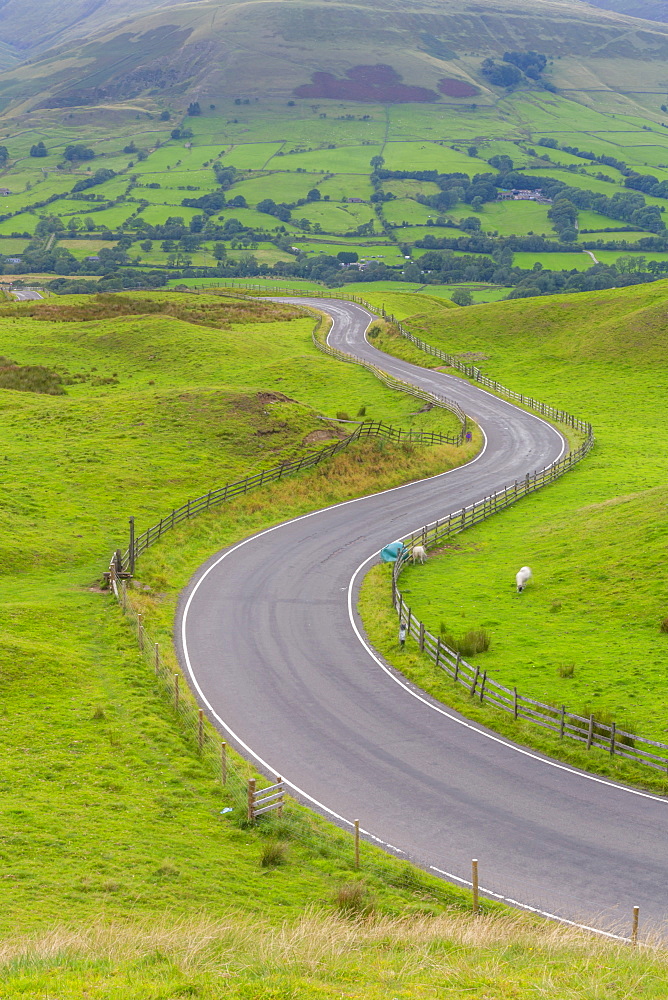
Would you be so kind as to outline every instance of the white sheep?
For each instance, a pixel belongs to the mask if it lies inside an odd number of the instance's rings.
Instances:
[[[417,545],[412,547],[412,559],[413,563],[419,560],[421,564],[424,564],[427,558],[427,553],[425,548],[421,545]]]
[[[532,578],[532,571],[528,566],[524,566],[517,572],[516,577],[517,592],[521,593],[530,579]]]

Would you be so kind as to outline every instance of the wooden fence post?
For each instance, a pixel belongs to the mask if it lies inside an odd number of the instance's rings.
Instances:
[[[132,576],[134,575],[135,563],[135,530],[134,517],[129,517],[129,571]]]
[[[594,727],[594,716],[595,715],[591,714],[589,720],[589,724],[587,740],[587,744],[586,745],[588,751],[591,747],[593,739]]]
[[[276,784],[281,784],[281,795],[277,809],[277,815],[280,819],[283,814],[283,795],[282,782],[283,780],[281,776],[276,776]]]
[[[634,905],[633,910],[632,935],[631,940],[633,947],[637,946],[638,933],[639,913],[639,907]]]
[[[479,697],[482,704],[484,697],[485,684],[486,686],[487,672],[484,670],[483,674]]]
[[[515,686],[513,689],[513,715],[515,721],[518,717],[518,700],[517,689]]]
[[[454,675],[453,679],[455,682],[458,680],[459,670],[461,659],[461,654],[457,653],[454,671]]]
[[[355,868],[359,870],[360,864],[360,857],[359,844],[360,838],[359,823],[359,819],[354,820],[354,838],[355,860]]]
[[[137,634],[139,649],[143,652],[144,647],[143,624],[143,615],[140,613],[138,613],[137,618]]]
[[[247,798],[247,818],[249,822],[254,822],[255,817],[254,814],[254,806],[255,790],[256,782],[254,778],[248,779]]]
[[[225,741],[221,741],[221,782],[224,786],[227,782],[227,745]]]
[[[477,683],[479,677],[480,669],[477,665],[474,677],[473,682],[470,688],[470,696],[472,697],[474,694],[476,689]]]
[[[425,627],[423,622],[420,622],[419,627],[419,647],[421,652],[425,651],[424,650],[425,638]]]
[[[566,713],[564,704],[562,707],[561,711],[560,728],[560,738],[563,739],[565,732],[565,715]]]
[[[472,859],[472,882],[473,904],[473,912],[475,916],[478,912],[479,908],[479,894],[478,871],[478,859]]]
[[[616,727],[616,723],[613,721],[611,725],[610,742],[610,754],[613,755],[615,754],[615,749]]]
[[[440,666],[441,646],[440,634],[437,638],[435,665],[437,668]]]

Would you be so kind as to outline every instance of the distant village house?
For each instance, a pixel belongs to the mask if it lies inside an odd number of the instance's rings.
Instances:
[[[510,190],[501,190],[497,197],[498,201],[516,200],[519,201],[535,201],[542,204],[551,204],[552,200],[543,195],[540,189],[535,190],[521,189],[514,189]]]

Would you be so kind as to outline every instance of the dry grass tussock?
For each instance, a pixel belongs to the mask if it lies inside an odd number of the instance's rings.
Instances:
[[[512,947],[514,953],[525,952],[537,966],[567,957],[574,962],[608,967],[616,961],[649,960],[668,974],[668,951],[663,946],[645,944],[635,951],[627,945],[555,923],[535,920],[522,914],[478,915],[450,912],[434,917],[378,917],[352,920],[337,914],[310,908],[299,920],[276,927],[260,920],[232,912],[224,918],[211,919],[200,915],[159,923],[153,918],[134,924],[97,921],[83,928],[62,926],[28,936],[9,937],[0,943],[0,973],[10,967],[88,961],[115,963],[135,962],[159,953],[186,971],[214,974],[232,968],[239,970],[259,967],[314,973],[347,957],[352,960],[370,952],[401,952],[402,973],[452,971],[453,962],[473,952],[500,952]]]

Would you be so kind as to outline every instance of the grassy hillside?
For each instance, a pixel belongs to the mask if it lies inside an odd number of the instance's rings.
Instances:
[[[244,810],[208,769],[182,733],[138,653],[132,632],[99,582],[112,550],[126,541],[128,515],[136,515],[139,530],[192,496],[338,438],[340,430],[318,417],[347,409],[408,426],[447,426],[450,417],[415,413],[414,401],[386,389],[367,372],[331,361],[311,346],[312,317],[286,306],[172,295],[74,299],[0,306],[5,358],[0,369],[0,416],[4,473],[1,568],[4,592],[0,672],[4,714],[0,774],[3,791],[2,853],[6,881],[0,935],[54,926],[65,914],[74,927],[99,919],[150,919],[158,912],[221,918],[230,910],[297,916],[310,904],[328,905],[339,884],[352,878],[350,838],[289,809],[283,827],[269,823],[259,833],[244,829]],[[334,501],[462,460],[452,448],[401,450],[371,444],[302,476],[247,496],[178,532],[151,553],[159,562],[173,546],[180,568],[137,594],[160,636],[167,660],[176,597],[195,567],[212,549],[296,511],[312,510],[315,496]],[[372,850],[362,900],[372,891],[385,912],[399,913],[419,889],[404,893],[400,866],[387,883]],[[285,873],[263,878],[262,849],[270,837],[293,842]],[[435,882],[429,891],[436,909],[458,897]]]
[[[491,638],[490,650],[473,659],[502,682],[540,700],[586,714],[592,711],[623,726],[665,742],[668,734],[668,717],[661,694],[666,680],[666,634],[661,627],[667,613],[664,595],[667,581],[663,553],[668,532],[661,456],[666,446],[664,400],[668,385],[663,326],[668,294],[665,281],[649,287],[476,307],[450,315],[408,318],[409,327],[448,352],[479,356],[481,368],[505,384],[592,421],[598,441],[592,454],[571,473],[539,494],[457,538],[423,568],[410,568],[402,580],[414,611],[434,630],[461,635],[474,628],[486,628]],[[515,593],[514,574],[521,565],[531,565],[535,580],[521,597]],[[372,608],[387,590],[386,575],[377,571],[369,596]],[[381,345],[405,353],[404,341]],[[385,649],[395,630],[377,638]],[[421,683],[429,683],[429,668],[421,674]],[[602,757],[591,765],[606,766]]]
[[[211,776],[137,652],[135,637],[97,581],[106,556],[124,537],[127,513],[137,514],[139,527],[201,488],[304,449],[307,434],[327,427],[317,414],[366,405],[368,415],[438,427],[436,414],[410,415],[415,405],[386,390],[360,369],[337,364],[311,349],[309,320],[290,308],[209,297],[155,294],[0,305],[3,351],[51,395],[9,388],[14,370],[4,364],[0,400],[5,476],[3,499],[3,639],[0,658],[4,737],[0,763],[4,879],[0,989],[7,998],[94,995],[111,1000],[147,995],[256,998],[365,996],[421,998],[446,989],[454,996],[514,995],[524,1000],[547,988],[568,999],[609,983],[612,996],[660,997],[665,977],[665,955],[634,952],[491,909],[472,921],[467,896],[362,844],[362,870],[354,870],[350,837],[290,804],[285,817],[248,829],[236,797]],[[140,559],[138,601],[167,658],[174,603],[185,580],[211,551],[294,512],[394,483],[398,474],[419,477],[456,460],[450,449],[401,451],[373,446],[342,455],[324,468],[251,495],[178,529]],[[440,322],[445,312],[436,299],[419,299],[425,322]],[[411,313],[412,297],[401,293],[390,300],[396,312]]]
[[[345,74],[355,67],[382,64],[394,69],[395,98],[431,101],[458,91],[441,85],[442,79],[457,79],[464,95],[478,94],[484,102],[495,96],[479,73],[479,55],[501,56],[507,49],[547,49],[548,56],[571,63],[554,71],[556,85],[574,86],[573,70],[577,68],[575,85],[592,90],[595,82],[617,90],[633,89],[633,72],[642,66],[645,89],[661,79],[661,63],[668,52],[668,38],[663,25],[639,22],[613,12],[597,11],[575,0],[553,4],[511,4],[488,0],[483,10],[472,11],[465,5],[414,0],[407,7],[377,0],[372,4],[327,6],[314,2],[234,5],[208,2],[133,6],[131,13],[125,0],[108,0],[91,12],[87,6],[40,5],[41,18],[32,17],[32,6],[11,1],[2,11],[7,42],[24,49],[44,49],[46,43],[56,44],[55,50],[0,81],[0,93],[5,101],[22,102],[35,96],[57,98],[61,105],[97,102],[101,97],[128,98],[156,86],[176,94],[184,85],[206,99],[231,92],[256,96],[291,92],[293,88],[314,86],[313,73],[328,73],[339,98],[346,99],[341,81],[358,81],[350,86],[368,86]],[[373,59],[369,58],[368,38],[373,38]]]

